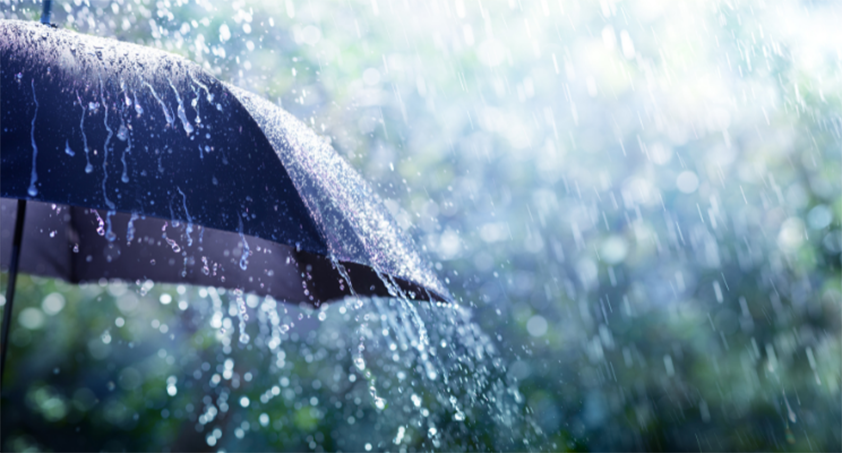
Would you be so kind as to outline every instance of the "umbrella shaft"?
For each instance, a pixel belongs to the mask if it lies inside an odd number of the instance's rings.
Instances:
[[[51,15],[51,10],[52,0],[43,0],[43,7],[42,14],[40,22],[46,25],[50,25]]]
[[[6,301],[3,314],[2,335],[2,349],[0,359],[0,383],[2,383],[3,372],[4,374],[10,327],[12,316],[12,307],[14,298],[16,281],[19,261],[26,207],[26,200],[18,200],[17,205],[17,211],[15,229],[13,239],[12,252],[9,270],[6,297]]]

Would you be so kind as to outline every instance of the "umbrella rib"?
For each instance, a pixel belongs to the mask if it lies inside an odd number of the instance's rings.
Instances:
[[[12,312],[21,247],[26,208],[26,199],[21,199],[17,201],[17,214],[13,239],[12,250],[12,254],[10,263],[6,296],[6,302],[4,307],[2,331],[2,345],[0,351],[0,390],[2,387],[2,380],[5,369],[5,364],[8,346],[8,341],[12,316]]]

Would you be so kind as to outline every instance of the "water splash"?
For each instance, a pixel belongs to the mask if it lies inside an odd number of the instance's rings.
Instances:
[[[32,160],[31,181],[27,193],[33,197],[38,194],[38,190],[36,186],[37,179],[36,164],[38,150],[35,141],[35,123],[38,111],[39,105],[35,94],[34,79],[32,79],[31,84],[33,95],[33,100],[35,104],[35,112],[33,116],[31,128],[31,143],[33,151]]]
[[[144,83],[149,89],[153,96],[160,105],[167,121],[168,125],[174,125],[174,120],[171,112],[163,101],[158,95],[150,84],[146,82]]]
[[[238,232],[243,243],[243,249],[239,265],[242,270],[246,270],[248,265],[248,257],[250,253],[250,250],[243,231],[243,226],[242,217],[238,216],[239,225]]]
[[[328,238],[331,261],[350,292],[354,294],[347,271],[339,260],[366,264],[373,268],[392,299],[348,297],[340,307],[341,319],[358,322],[348,354],[355,367],[354,374],[365,379],[365,388],[374,407],[388,412],[391,407],[414,407],[419,421],[427,420],[432,408],[448,413],[446,418],[438,418],[435,424],[462,425],[482,410],[491,413],[496,422],[510,429],[515,423],[524,424],[535,436],[541,430],[525,417],[522,396],[507,376],[504,362],[497,356],[493,342],[470,320],[471,312],[451,302],[418,303],[412,300],[417,295],[407,294],[397,282],[396,276],[421,284],[448,300],[448,292],[418,253],[413,243],[391,220],[374,193],[328,145],[305,126],[275,106],[230,86],[237,97],[256,119],[261,128],[278,151],[299,191],[303,193],[317,223],[325,230],[340,233]],[[431,424],[428,436],[440,444],[448,434]],[[423,388],[429,397],[410,399]],[[413,392],[406,392],[406,382],[413,382]],[[353,212],[365,212],[367,216],[353,216]],[[333,200],[333,206],[326,205],[324,200]],[[393,365],[401,370],[398,376]],[[329,315],[324,323],[331,323]]]
[[[84,129],[84,120],[87,113],[87,110],[77,91],[76,93],[77,99],[82,110],[82,114],[80,122],[80,130],[82,135],[83,141],[84,150],[86,159],[86,163],[85,172],[90,174],[93,170],[93,167],[90,162],[89,149],[86,135]]]
[[[133,240],[135,236],[136,230],[134,223],[134,221],[138,219],[138,214],[132,213],[129,220],[127,228],[127,235],[126,233],[127,245]]]
[[[382,410],[386,408],[386,400],[378,395],[376,387],[374,384],[376,379],[372,379],[372,383],[369,388],[371,397],[372,397],[375,406],[378,410]]]
[[[188,221],[186,229],[187,242],[187,246],[192,246],[193,242],[191,235],[193,228],[193,220],[187,208],[186,200],[186,196],[182,190],[177,185],[177,191],[181,194],[183,203],[183,208]]]
[[[175,94],[178,106],[177,107],[177,113],[180,120],[187,135],[191,135],[194,130],[187,117],[183,102],[178,92],[178,91],[172,83],[172,81],[168,79],[170,85],[172,89]]]
[[[384,274],[393,275],[429,288],[447,300],[450,294],[418,252],[414,243],[395,222],[376,194],[341,156],[336,153],[327,142],[290,114],[266,100],[231,85],[226,85],[254,118],[278,154],[318,226],[323,232],[330,231],[326,236],[328,249],[339,260],[364,264],[377,269]]]
[[[398,298],[371,298],[349,297],[338,303],[324,306],[318,310],[319,325],[314,332],[305,322],[297,327],[287,307],[268,297],[261,303],[254,304],[249,300],[248,307],[255,307],[260,335],[252,345],[271,354],[278,371],[305,360],[308,367],[319,366],[315,349],[322,349],[324,371],[333,369],[336,360],[350,362],[351,369],[334,377],[350,398],[357,400],[353,408],[359,408],[360,400],[368,400],[365,419],[377,421],[378,427],[368,435],[389,436],[390,441],[405,444],[407,437],[423,436],[433,445],[461,445],[467,434],[466,429],[479,430],[493,436],[497,433],[513,433],[512,442],[529,441],[518,445],[535,445],[544,435],[529,415],[522,396],[507,375],[507,369],[491,341],[471,319],[471,311],[450,303],[423,303],[410,307]],[[279,389],[267,388],[259,400],[265,404],[290,384],[282,370]],[[315,313],[305,307],[298,307],[297,321]],[[244,313],[240,297],[227,314]],[[302,373],[296,385],[306,388],[311,386]],[[478,425],[465,425],[475,418],[489,421]],[[428,338],[425,349],[417,348],[424,336]],[[402,437],[400,426],[415,426],[422,430],[406,428]],[[362,421],[361,417],[352,412],[357,420]],[[353,339],[351,344],[342,338]]]
[[[242,296],[242,290],[234,289],[234,294],[236,298],[237,310],[237,315],[239,319],[239,331],[240,329],[239,342],[242,344],[247,344],[250,340],[250,336],[246,332],[246,322],[249,318],[247,312],[246,303]]]
[[[347,285],[349,291],[352,296],[356,296],[357,294],[353,287],[351,281],[350,276],[344,266],[336,257],[333,253],[329,253],[329,258],[333,266],[337,271],[340,275],[342,279],[340,282],[340,289],[344,291],[344,285]]]

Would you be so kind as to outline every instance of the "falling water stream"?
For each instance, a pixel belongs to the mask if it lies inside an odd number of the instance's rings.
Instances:
[[[30,196],[36,196],[38,192],[36,185],[38,179],[36,166],[37,162],[37,156],[38,150],[35,139],[35,124],[39,105],[35,93],[35,89],[34,78],[31,82],[33,101],[35,105],[35,112],[32,119],[31,128],[32,163],[30,185],[27,191]]]
[[[368,186],[333,150],[293,117],[244,92],[237,91],[272,140],[295,143],[280,156],[316,217],[318,225],[328,231],[331,262],[352,295],[338,302],[316,306],[298,305],[233,290],[212,287],[178,288],[175,295],[167,284],[159,292],[152,281],[137,281],[137,297],[142,299],[154,294],[164,306],[178,297],[178,311],[188,313],[198,335],[208,339],[209,371],[198,371],[187,378],[170,375],[163,384],[170,399],[180,397],[188,384],[204,405],[188,405],[200,413],[195,427],[209,447],[216,447],[233,438],[245,440],[258,427],[269,429],[292,423],[307,428],[294,440],[313,447],[322,442],[304,432],[329,420],[343,432],[331,441],[334,448],[359,451],[375,449],[470,450],[490,443],[501,448],[528,450],[538,445],[544,433],[530,418],[516,382],[507,375],[507,366],[497,351],[499,346],[471,320],[471,310],[451,300],[416,300],[398,285],[395,276],[421,281],[440,294],[448,294],[411,242],[384,213],[385,209]],[[173,222],[163,222],[159,238],[136,236],[137,213],[129,217],[125,236],[118,241],[113,224],[114,204],[106,195],[112,134],[105,88],[100,81],[99,106],[107,134],[103,148],[101,185],[104,202],[109,208],[104,219],[93,209],[96,233],[118,247],[164,241],[176,259],[184,261],[183,277],[189,262],[200,262],[205,276],[210,273],[207,257],[188,256],[193,250],[194,220],[189,211],[187,193],[177,186],[170,205]],[[372,267],[391,297],[360,297],[340,259],[363,262]],[[239,258],[239,270],[247,271],[252,250],[243,229],[247,213],[236,213],[241,247],[230,251]],[[123,183],[130,180],[125,158],[131,147],[130,135],[121,114],[117,138],[127,144],[122,157]],[[143,82],[163,109],[168,126],[173,124],[170,109],[149,83]],[[180,329],[176,318],[166,324],[156,319],[153,323],[163,335]],[[176,93],[177,110],[188,134],[192,132],[181,98]],[[108,348],[120,334],[109,327],[99,338]],[[248,421],[235,426],[228,421],[229,411]],[[176,221],[174,205],[181,205],[186,222]],[[168,414],[181,412],[175,401],[163,410]],[[303,279],[305,292],[321,283]],[[120,316],[116,328],[133,322]],[[340,203],[346,208],[341,216],[333,215]]]
[[[323,423],[339,430],[329,442],[336,449],[361,451],[368,449],[472,450],[490,442],[503,448],[529,450],[543,441],[543,434],[527,413],[517,382],[507,375],[507,366],[497,353],[498,346],[471,319],[471,311],[454,303],[410,301],[402,297],[374,298],[351,296],[342,301],[317,308],[291,305],[272,299],[219,288],[178,289],[163,284],[164,296],[154,296],[169,304],[171,297],[180,299],[179,308],[189,319],[198,320],[200,334],[218,344],[208,350],[218,357],[218,367],[212,360],[210,370],[164,383],[170,396],[181,393],[185,384],[204,404],[194,409],[199,415],[197,427],[210,447],[248,442],[249,431],[281,430],[286,424],[306,427],[288,441],[315,446],[322,443],[306,432]],[[147,282],[138,286],[139,294],[161,294]],[[227,420],[232,412],[247,423],[230,424]],[[168,414],[178,409],[178,405],[167,404]]]

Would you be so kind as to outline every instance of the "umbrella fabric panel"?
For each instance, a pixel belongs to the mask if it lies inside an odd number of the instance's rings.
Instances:
[[[35,202],[28,202],[22,248],[23,252],[19,257],[19,271],[47,277],[69,279],[72,267],[72,252],[71,248],[55,246],[59,242],[56,238],[60,232],[64,233],[65,223],[62,217],[55,215],[47,204]],[[17,214],[17,201],[8,199],[0,198],[0,262],[4,271],[8,270],[11,259],[13,238]]]
[[[4,197],[36,200],[172,219],[275,241],[315,253],[326,253],[326,245],[282,163],[252,117],[222,84],[185,59],[149,48],[47,27],[32,22],[0,21],[0,61],[2,84],[2,169],[0,191]]]
[[[251,237],[273,241],[296,249],[296,258],[338,282],[337,272],[361,295],[394,295],[403,290],[411,298],[450,299],[447,291],[370,188],[333,149],[293,116],[255,96],[218,82],[195,65],[175,56],[138,46],[45,27],[28,22],[0,21],[0,62],[2,66],[2,161],[0,196],[97,209],[104,220],[104,251],[117,248],[118,221],[129,224],[121,213],[181,221],[185,229],[235,232],[234,237]],[[159,262],[156,251],[133,265],[134,271],[117,274],[109,267],[102,268],[108,278],[179,281],[184,279],[161,271],[163,262],[178,274],[175,256]],[[61,275],[72,281],[98,278],[93,266],[71,265],[71,272]],[[328,287],[308,290],[316,302],[334,294],[341,297],[347,289]],[[180,266],[195,265],[201,255],[192,254]],[[299,300],[299,296],[281,291],[285,300]],[[157,269],[138,269],[154,259]],[[216,284],[198,277],[197,284]],[[43,272],[33,267],[24,267],[24,271]],[[259,285],[249,290],[264,292]],[[315,255],[330,255],[330,260]]]
[[[450,300],[450,294],[420,254],[412,240],[396,223],[382,202],[366,183],[331,146],[295,117],[271,103],[253,94],[226,84],[229,89],[250,113],[273,145],[326,239],[330,253],[342,260],[366,265],[387,276],[395,276],[429,289],[440,299]]]
[[[274,242],[220,230],[198,226],[189,231],[186,223],[119,213],[112,215],[113,241],[106,238],[105,211],[30,201],[27,208],[20,264],[21,272],[64,279],[73,283],[115,279],[138,283],[151,281],[231,288],[294,303],[305,303],[314,305],[351,295],[346,281],[329,259]],[[388,289],[372,270],[364,266],[346,262],[341,264],[356,286],[357,293],[367,295],[388,295]],[[8,269],[16,212],[16,200],[0,199],[0,255],[3,269]],[[399,279],[398,286],[413,297],[425,297],[424,291],[418,286]]]

